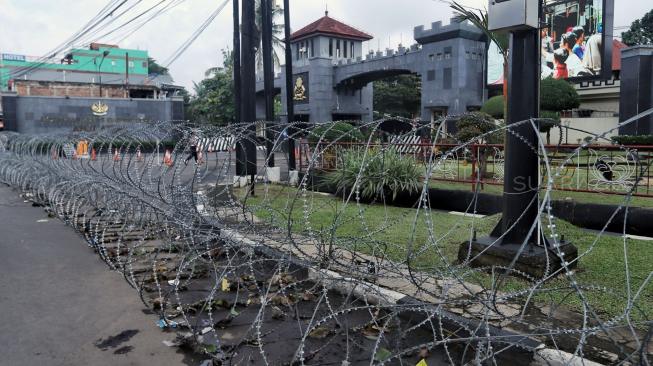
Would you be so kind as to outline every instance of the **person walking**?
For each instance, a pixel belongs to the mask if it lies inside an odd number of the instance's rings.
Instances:
[[[190,138],[190,153],[188,157],[184,160],[184,164],[187,165],[189,160],[192,158],[194,159],[196,166],[198,163],[198,139],[197,134],[193,133]]]

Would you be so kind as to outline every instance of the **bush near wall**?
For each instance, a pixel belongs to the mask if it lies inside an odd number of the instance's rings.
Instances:
[[[316,143],[321,140],[323,142],[359,142],[364,140],[364,136],[358,128],[349,123],[340,121],[341,122],[330,123],[317,126],[309,133],[308,138],[309,142]]]
[[[621,135],[612,137],[612,139],[615,143],[623,145],[653,145],[653,135]]]

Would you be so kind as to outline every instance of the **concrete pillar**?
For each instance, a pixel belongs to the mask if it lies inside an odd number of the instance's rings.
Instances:
[[[623,122],[653,107],[653,46],[636,46],[622,50],[621,61],[621,68],[620,115],[620,122]],[[653,134],[653,116],[647,116],[620,128],[619,135],[649,135]]]

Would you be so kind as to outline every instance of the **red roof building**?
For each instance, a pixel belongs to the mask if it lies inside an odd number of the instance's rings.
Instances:
[[[353,27],[343,23],[328,16],[328,10],[323,17],[295,32],[291,36],[291,41],[295,42],[312,36],[319,35],[331,36],[341,38],[362,41],[366,41],[372,39],[372,36]]]

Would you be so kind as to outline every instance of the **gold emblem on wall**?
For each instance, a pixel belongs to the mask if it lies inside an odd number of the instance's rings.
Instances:
[[[298,76],[295,81],[294,94],[294,98],[292,98],[296,101],[304,101],[307,99],[306,94],[306,87],[305,89],[303,78],[300,76]]]
[[[109,108],[107,104],[105,104],[100,101],[96,102],[98,103],[94,103],[91,107],[91,109],[93,113],[93,115],[98,116],[105,116],[108,112]]]

